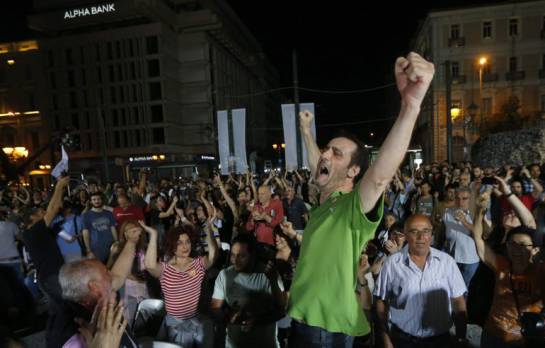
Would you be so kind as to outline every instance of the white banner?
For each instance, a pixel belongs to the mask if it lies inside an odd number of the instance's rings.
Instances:
[[[245,136],[246,126],[246,111],[243,107],[242,109],[236,109],[232,110],[233,139],[234,141],[234,152],[236,167],[236,173],[241,174],[246,173],[248,167],[246,153],[246,140]]]
[[[286,145],[285,154],[286,170],[293,170],[297,169],[297,142],[296,137],[299,130],[297,126],[295,117],[300,117],[295,114],[295,108],[294,104],[281,104],[284,134],[284,141]],[[314,103],[300,103],[300,111],[307,110],[314,114],[315,112]],[[302,161],[303,166],[308,168],[308,163],[306,147],[303,139],[301,139],[303,160]],[[311,126],[311,132],[315,140],[316,138],[316,128],[315,124],[316,114]]]
[[[229,136],[228,117],[227,110],[217,111],[218,138],[218,151],[220,159],[221,169],[221,175],[229,175]]]
[[[287,171],[296,170],[298,166],[297,159],[297,143],[296,138],[298,130],[296,126],[295,112],[293,104],[282,104],[281,106],[283,126],[284,136],[284,143],[286,144],[285,153],[285,167]]]

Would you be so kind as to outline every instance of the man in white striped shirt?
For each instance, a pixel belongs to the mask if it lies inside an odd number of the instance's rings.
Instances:
[[[396,347],[435,348],[448,347],[450,343],[449,329],[452,325],[452,311],[455,315],[457,346],[462,348],[465,344],[467,316],[464,294],[467,290],[461,274],[454,260],[447,254],[430,247],[433,229],[429,217],[422,215],[412,215],[406,221],[404,231],[408,244],[399,252],[391,255],[385,262],[375,286],[376,305],[379,331],[385,348]]]

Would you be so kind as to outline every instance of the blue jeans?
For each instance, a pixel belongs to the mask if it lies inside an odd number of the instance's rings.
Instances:
[[[352,348],[354,340],[354,337],[346,335],[342,333],[333,333],[321,328],[307,325],[299,322],[293,321],[294,338],[293,347],[291,343],[289,347],[302,348]]]
[[[468,289],[471,281],[475,274],[479,265],[479,262],[476,263],[468,264],[457,263],[458,266],[464,280],[465,284]]]
[[[169,315],[165,316],[165,321],[167,328],[169,342],[173,342],[184,347],[213,348],[214,334],[213,322],[209,319],[201,315],[196,316],[188,319],[182,320]]]

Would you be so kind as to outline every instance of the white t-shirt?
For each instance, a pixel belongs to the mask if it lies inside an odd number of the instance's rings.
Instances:
[[[264,273],[240,273],[236,271],[232,265],[220,272],[215,282],[214,291],[212,299],[223,300],[231,307],[245,307],[256,308],[265,311],[269,308],[267,305],[267,299],[272,300],[270,282]],[[251,332],[241,332],[241,325],[227,325],[226,348],[232,348],[244,346],[248,346],[264,348],[279,348],[279,344],[277,340],[277,326],[275,322],[267,325],[259,326],[254,327]],[[278,279],[278,287],[283,291],[284,287],[280,276]]]

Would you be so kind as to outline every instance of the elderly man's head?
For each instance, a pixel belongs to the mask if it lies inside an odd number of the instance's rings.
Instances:
[[[406,221],[404,227],[404,231],[410,254],[424,256],[429,252],[432,239],[433,227],[429,217],[419,214],[409,216]]]
[[[78,303],[91,310],[100,300],[109,298],[112,291],[112,276],[104,264],[96,260],[81,260],[63,265],[59,274],[59,281],[62,291],[62,295],[64,299]]]
[[[262,185],[264,186],[260,186],[258,190],[258,199],[261,204],[267,204],[270,200],[272,195],[271,190],[268,186]]]

